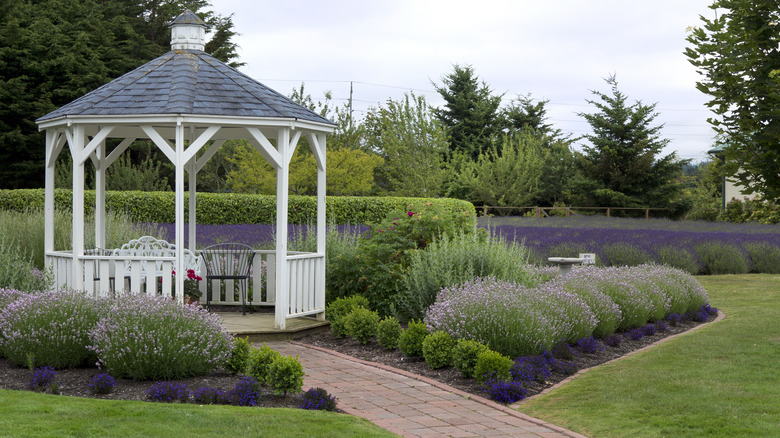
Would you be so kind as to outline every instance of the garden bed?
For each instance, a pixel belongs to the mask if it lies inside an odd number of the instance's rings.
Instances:
[[[327,332],[307,336],[298,340],[300,342],[335,351],[356,358],[397,368],[438,381],[466,392],[484,397],[485,393],[476,379],[465,378],[453,366],[432,370],[422,357],[407,357],[399,350],[386,350],[374,340],[365,345],[350,337],[335,337]],[[603,351],[590,354],[577,352],[572,360],[579,370],[590,368],[623,356],[667,337],[687,331],[701,324],[690,319],[670,326],[666,332],[657,332],[653,335],[634,340],[625,335],[623,341],[616,347],[605,346]],[[568,375],[553,371],[550,376],[544,383],[532,382],[524,382],[523,385],[528,392],[527,397],[537,394],[568,377]]]
[[[336,351],[360,359],[390,366],[432,379],[473,394],[481,396],[485,395],[480,384],[474,379],[465,379],[458,371],[450,367],[433,370],[420,358],[410,358],[405,356],[398,350],[387,350],[372,341],[365,345],[351,338],[337,338],[326,332],[301,338],[300,342]],[[110,394],[94,394],[89,391],[87,384],[98,371],[95,367],[57,370],[57,379],[60,385],[60,394],[64,396],[85,397],[109,400],[130,400],[143,401],[147,400],[146,391],[154,382],[117,379],[114,389]],[[657,333],[635,341],[626,337],[618,347],[605,346],[605,350],[592,354],[577,353],[573,360],[578,369],[589,368],[622,356],[666,337],[686,331],[700,324],[692,321],[684,321],[675,326],[670,326],[666,333]],[[8,359],[0,358],[0,389],[11,390],[26,390],[31,373],[29,369],[14,365]],[[228,391],[240,381],[241,376],[222,372],[213,372],[205,376],[193,377],[181,380],[192,393],[203,386]],[[258,407],[276,407],[297,408],[300,404],[300,396],[277,396],[265,391],[258,399]],[[549,378],[543,383],[534,382],[525,384],[529,396],[536,394],[566,378],[564,374],[553,372]]]

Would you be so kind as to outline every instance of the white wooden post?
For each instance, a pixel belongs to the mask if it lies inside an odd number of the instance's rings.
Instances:
[[[275,316],[275,327],[281,329],[286,328],[286,317],[289,306],[289,283],[287,253],[287,227],[288,205],[289,168],[290,154],[289,146],[290,134],[289,127],[278,128],[277,145],[280,160],[277,169],[277,177],[276,234],[276,287],[274,292],[276,297]]]
[[[175,173],[175,247],[176,260],[174,266],[176,272],[175,281],[175,295],[178,302],[183,303],[184,280],[186,277],[184,270],[183,258],[184,240],[184,155],[184,129],[181,118],[178,118],[175,132],[175,161],[174,159]]]
[[[319,148],[317,178],[317,254],[325,254],[326,250],[326,136],[320,133],[317,137],[317,142],[313,146]],[[317,259],[313,263],[320,268],[313,271],[317,274],[314,279],[314,307],[318,309],[325,309],[325,265],[324,260]],[[317,318],[320,322],[325,320],[325,312],[317,313]]]
[[[84,254],[84,161],[81,160],[81,154],[85,144],[85,138],[84,127],[79,124],[75,124],[72,128],[69,144],[73,162],[72,213],[73,220],[72,223],[72,283],[69,285],[71,289],[80,290],[84,290],[84,281],[83,262],[79,257]]]
[[[58,135],[54,129],[48,129],[46,132],[46,157],[45,180],[45,190],[44,213],[45,217],[44,230],[44,263],[45,267],[49,266],[48,254],[54,250],[54,207],[55,175],[56,152],[58,152],[56,143]],[[54,287],[57,288],[59,285],[55,283]]]
[[[101,248],[106,248],[106,226],[105,191],[106,187],[105,174],[106,168],[105,139],[98,146],[95,151],[96,155],[95,166],[96,170],[95,179],[95,246]]]
[[[189,248],[194,254],[196,250],[196,187],[197,173],[195,159],[193,158],[186,166],[188,174],[188,195],[189,193],[188,206],[189,210],[188,215],[188,228]]]

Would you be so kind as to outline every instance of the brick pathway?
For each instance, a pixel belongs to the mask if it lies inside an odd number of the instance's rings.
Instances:
[[[321,387],[338,397],[338,407],[349,414],[365,418],[383,428],[405,437],[432,437],[439,436],[462,437],[583,437],[578,434],[520,413],[486,399],[469,394],[435,381],[384,365],[368,363],[336,352],[292,342],[268,342],[269,346],[284,355],[298,356],[306,373],[304,388]]]

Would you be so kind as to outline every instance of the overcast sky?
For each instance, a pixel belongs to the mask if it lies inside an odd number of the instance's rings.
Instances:
[[[621,90],[632,102],[657,103],[658,124],[664,123],[663,136],[672,140],[665,153],[676,151],[680,157],[703,161],[714,137],[706,120],[710,113],[704,105],[708,97],[694,88],[699,77],[685,56],[687,27],[700,25],[699,15],[712,16],[711,0],[491,0],[473,1],[445,0],[323,1],[211,0],[214,11],[225,16],[233,13],[240,59],[247,64],[239,70],[287,96],[304,81],[306,91],[318,100],[329,89],[337,106],[347,102],[351,83],[356,117],[361,117],[366,109],[391,99],[401,99],[406,91],[425,96],[432,106],[444,104],[431,82],[441,84],[441,77],[451,72],[454,64],[471,65],[479,77],[497,94],[504,94],[504,104],[518,95],[530,93],[535,98],[549,100],[548,113],[553,126],[578,136],[589,132],[589,125],[576,113],[593,111],[585,100],[594,98],[590,90],[611,93],[603,78],[615,73]]]

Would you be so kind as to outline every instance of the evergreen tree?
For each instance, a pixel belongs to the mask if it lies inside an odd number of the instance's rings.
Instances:
[[[612,88],[612,96],[596,91],[592,91],[600,100],[587,100],[599,110],[594,114],[579,113],[591,126],[593,133],[584,136],[593,146],[583,146],[584,153],[580,155],[579,165],[582,175],[578,182],[576,191],[583,196],[582,202],[610,207],[666,207],[679,192],[679,185],[673,181],[680,174],[682,166],[690,160],[678,160],[675,152],[665,156],[656,158],[670,141],[659,136],[663,126],[650,126],[656,117],[655,104],[645,105],[638,101],[631,105],[627,105],[627,97],[619,91],[615,77],[611,76],[605,80]]]
[[[693,28],[687,40],[692,45],[685,53],[704,78],[696,87],[713,98],[707,104],[716,114],[709,121],[719,135],[719,143],[725,146],[725,164],[727,173],[736,177],[748,193],[761,192],[766,199],[780,200],[780,110],[780,24],[780,0],[715,0],[710,8],[721,14],[712,19],[702,17],[703,27]]]
[[[455,65],[452,73],[443,77],[441,86],[434,84],[437,91],[445,100],[445,106],[434,111],[437,118],[446,126],[450,144],[450,148],[453,153],[463,153],[469,156],[472,160],[476,160],[481,153],[488,150],[502,127],[501,119],[498,112],[502,95],[494,96],[489,88],[484,82],[480,83],[471,66],[465,66]]]
[[[45,141],[35,124],[36,119],[117,77],[170,50],[170,32],[167,26],[185,7],[197,11],[208,6],[209,2],[202,0],[185,1],[161,0],[140,3],[123,0],[42,0],[38,1],[8,1],[0,3],[0,158],[6,167],[0,175],[0,188],[39,187],[43,186]],[[230,42],[232,22],[207,11],[200,13],[208,25],[217,30],[211,47],[225,62],[235,58],[235,45]]]

